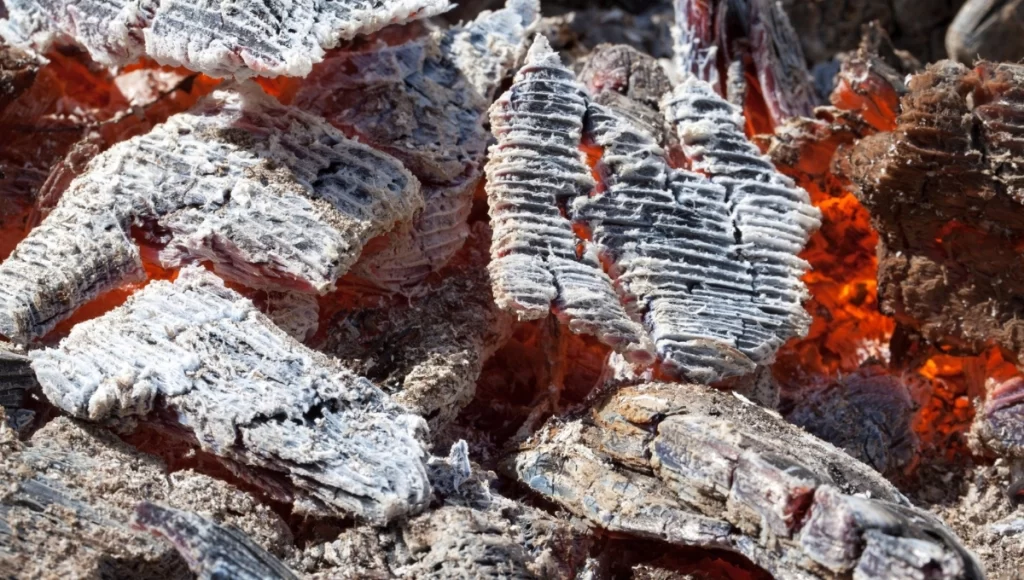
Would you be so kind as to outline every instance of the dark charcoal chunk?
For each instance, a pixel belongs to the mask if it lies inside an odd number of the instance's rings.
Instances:
[[[167,541],[176,548],[200,580],[211,580],[225,578],[244,580],[298,580],[296,576],[275,557],[254,543],[243,533],[235,528],[220,526],[199,515],[142,501],[136,508],[131,521],[133,528],[146,531]]]

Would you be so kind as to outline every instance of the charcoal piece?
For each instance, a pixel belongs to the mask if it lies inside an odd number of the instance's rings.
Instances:
[[[490,485],[495,475],[469,463],[465,441],[454,444],[448,458],[431,458],[431,479],[437,504],[434,509],[384,529],[361,526],[344,531],[336,540],[307,548],[296,564],[314,578],[333,578],[340,574],[371,578],[540,578],[570,579],[580,566],[590,546],[590,539],[583,527],[490,491]]]
[[[647,4],[642,10],[627,11],[617,7],[605,8],[590,3],[574,11],[542,18],[537,31],[548,39],[554,49],[565,55],[574,66],[582,59],[588,57],[591,51],[602,44],[627,45],[656,59],[668,59],[672,57],[672,25],[674,18],[671,3],[666,0]],[[546,9],[547,14],[555,11]]]
[[[821,2],[808,2],[804,0],[781,0],[781,4],[797,33],[797,37],[808,60],[816,64],[830,60],[841,52],[856,49],[861,36],[862,27],[876,21],[892,37],[896,47],[908,51],[923,62],[933,62],[946,56],[943,39],[950,24],[965,0],[851,0],[843,3]]]
[[[37,57],[17,48],[0,44],[0,113],[31,86],[42,63]]]
[[[715,223],[719,237],[733,235],[738,263],[750,264],[746,271],[731,275],[734,285],[746,284],[744,274],[752,279],[752,291],[759,314],[749,313],[750,321],[743,323],[743,328],[753,339],[739,348],[754,362],[770,362],[776,349],[789,338],[806,334],[811,318],[801,305],[808,294],[801,277],[810,265],[797,255],[802,251],[810,235],[819,227],[821,212],[811,204],[807,192],[777,170],[743,134],[743,118],[739,110],[718,96],[707,83],[694,79],[687,79],[662,101],[662,108],[670,125],[674,128],[693,169],[708,176],[713,185],[725,191],[714,198],[721,201],[715,211],[722,215],[721,204],[725,205],[732,224]]]
[[[156,459],[135,451],[105,431],[95,430],[62,417],[45,425],[27,443],[18,442],[10,431],[0,424],[0,480],[6,493],[0,499],[0,558],[5,574],[20,578],[84,577],[128,577],[191,578],[186,565],[173,550],[145,534],[134,533],[127,524],[134,505],[145,499],[204,514],[206,518],[241,529],[264,549],[279,551],[293,542],[285,524],[276,514],[247,494],[204,475],[182,470],[167,476],[166,467]]]
[[[1024,69],[1021,65],[981,63],[974,70],[943,60],[910,79],[895,130],[861,140],[842,161],[842,171],[854,182],[854,193],[870,213],[879,237],[878,285],[881,310],[928,342],[960,354],[978,354],[994,343],[1017,355],[1023,351],[1024,277],[1020,273],[1018,243],[1024,233],[1021,204],[1024,199],[1024,180],[1016,168],[1020,163],[1020,120],[1024,114]]]
[[[972,425],[972,435],[990,451],[1002,457],[1024,459],[1024,379],[1015,377],[992,386],[987,394],[985,402],[981,406]]]
[[[706,82],[719,94],[741,106],[746,102],[746,95],[750,87],[745,78],[748,69],[757,80],[757,88],[772,123],[778,125],[794,117],[812,115],[817,98],[798,37],[781,5],[773,0],[678,0],[674,3],[676,14],[676,64],[684,78],[695,78]]]
[[[670,147],[675,145],[674,135],[666,135],[664,119],[658,109],[661,98],[673,88],[661,64],[651,57],[625,45],[600,45],[591,52],[577,76],[593,96],[592,101],[610,109],[646,130],[663,146]]]
[[[193,513],[157,505],[147,501],[139,504],[136,508],[131,521],[132,527],[165,539],[176,548],[199,579],[234,578],[248,580],[269,579],[298,579],[295,575],[275,557],[254,543],[242,532],[233,528],[220,526],[203,517]]]
[[[362,50],[333,52],[300,87],[293,104],[305,110],[324,115],[330,123],[399,158],[423,183],[424,207],[410,223],[389,233],[384,248],[364,257],[355,273],[386,289],[414,293],[427,275],[440,269],[462,245],[468,233],[467,220],[479,180],[489,135],[483,126],[487,110],[500,84],[525,54],[527,35],[540,13],[535,0],[510,0],[504,9],[483,12],[469,23],[417,37],[396,47],[372,43]]]
[[[654,58],[626,45],[603,44],[596,47],[589,55],[577,78],[595,95],[605,92],[615,92],[624,95],[633,101],[656,110],[663,96],[673,88],[669,79],[660,64]]]
[[[117,0],[110,2],[70,0],[13,0],[8,2],[9,18],[0,22],[0,34],[13,44],[23,44],[42,52],[61,37],[70,37],[87,49],[95,60],[109,66],[128,64],[145,55],[162,64],[178,65],[214,76],[306,76],[314,64],[323,60],[324,51],[358,35],[372,33],[389,25],[436,15],[451,7],[445,0],[389,0],[378,2],[359,0],[301,0],[297,2],[267,1],[185,0]]]
[[[587,194],[594,184],[580,150],[586,102],[584,90],[542,36],[537,37],[510,89],[491,108],[491,126],[498,143],[492,147],[486,169],[488,202],[494,230],[490,271],[495,300],[502,309],[515,313],[520,319],[539,319],[548,316],[552,306],[569,321],[572,332],[591,334],[617,350],[628,351],[632,360],[649,361],[652,356],[642,327],[628,315],[618,299],[610,278],[602,269],[597,257],[586,249],[563,212],[572,198]]]
[[[595,168],[603,177],[604,190],[591,197],[580,197],[571,204],[571,218],[590,227],[594,243],[613,261],[618,285],[634,300],[655,345],[657,355],[668,373],[705,383],[752,372],[756,364],[770,362],[776,349],[788,338],[764,331],[772,324],[757,304],[749,263],[743,259],[735,241],[725,188],[696,173],[671,169],[651,135],[619,115],[593,103],[588,110],[586,130],[603,152]]]
[[[833,578],[852,571],[859,578],[919,578],[929,573],[939,578],[983,578],[979,565],[939,520],[916,508],[880,475],[837,449],[786,423],[778,416],[727,393],[696,385],[653,383],[619,390],[598,401],[588,417],[574,420],[552,419],[509,460],[508,468],[523,484],[578,516],[612,532],[676,543],[736,551],[778,578]]]
[[[0,342],[0,406],[10,410],[16,409],[22,406],[26,393],[30,390],[38,387],[35,377],[30,365],[30,359],[22,353],[18,353],[9,345]]]
[[[884,369],[864,368],[853,374],[844,376],[826,384],[799,392],[786,415],[787,420],[805,429],[812,434],[843,449],[852,456],[886,475],[897,475],[911,463],[917,451],[918,442],[911,425],[915,405],[905,384]]]
[[[296,511],[323,514],[356,514],[379,522],[420,510],[429,498],[421,439],[426,424],[394,404],[374,384],[287,336],[249,302],[200,267],[183,268],[175,282],[153,282],[131,297],[126,304],[98,318],[77,325],[58,347],[33,351],[30,356],[43,391],[49,401],[74,416],[101,422],[135,417],[189,432],[204,450],[261,474],[265,469],[287,479],[293,489]]]
[[[997,61],[1019,61],[1024,55],[1024,45],[1021,41],[1021,32],[1024,28],[1024,3],[1019,0],[969,0],[962,6],[946,32],[945,47],[949,58],[969,65],[979,59]]]
[[[349,368],[377,382],[400,403],[429,421],[433,431],[449,422],[475,396],[477,380],[487,359],[511,337],[513,319],[494,305],[487,268],[490,233],[482,224],[475,227],[467,245],[440,274],[441,282],[427,285],[428,292],[422,297],[380,307],[347,311],[338,315],[328,326],[326,341],[317,348],[339,359]]]
[[[326,293],[334,288],[335,281],[355,262],[366,241],[390,228],[397,221],[409,219],[422,203],[418,182],[396,159],[346,138],[317,117],[278,104],[251,84],[234,90],[217,92],[188,113],[177,114],[149,133],[118,144],[92,161],[83,175],[74,180],[58,204],[0,266],[0,334],[21,342],[41,336],[93,296],[144,277],[140,250],[131,236],[134,227],[147,232],[146,242],[162,247],[156,257],[164,268],[176,268],[190,260],[208,260],[223,276],[254,288]]]

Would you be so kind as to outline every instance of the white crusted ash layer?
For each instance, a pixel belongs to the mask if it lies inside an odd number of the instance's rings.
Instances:
[[[799,256],[811,234],[820,226],[821,212],[811,204],[808,193],[778,171],[744,135],[742,111],[718,96],[706,82],[689,78],[663,99],[662,106],[667,122],[674,128],[693,169],[709,177],[712,183],[723,188],[736,244],[738,259],[749,264],[755,302],[762,314],[745,325],[753,332],[763,332],[763,341],[748,346],[746,354],[757,363],[771,363],[776,350],[789,338],[806,334],[811,318],[801,304],[809,295],[801,278],[810,265]]]
[[[484,128],[487,110],[499,86],[526,54],[528,32],[540,16],[538,0],[509,0],[502,10],[481,12],[472,22],[419,36],[397,46],[384,46],[382,40],[359,51],[335,51],[304,82],[293,103],[303,109],[320,114],[337,127],[358,134],[363,141],[400,159],[424,185],[425,208],[409,223],[388,233],[385,247],[363,258],[354,273],[385,289],[415,294],[426,290],[421,285],[425,277],[443,267],[462,246],[468,234],[468,219],[490,136]]]
[[[776,337],[770,330],[774,321],[761,311],[754,294],[750,266],[741,255],[741,247],[736,243],[725,188],[696,173],[669,168],[664,152],[647,129],[606,107],[590,103],[585,131],[603,151],[595,167],[604,182],[604,189],[593,196],[576,198],[570,212],[575,221],[588,225],[601,252],[615,261],[615,279],[625,293],[633,297],[665,370],[706,384],[729,376],[745,375],[774,355],[775,345],[789,336]]]
[[[399,407],[367,379],[355,375],[326,356],[309,349],[287,336],[242,296],[226,288],[217,277],[196,266],[183,269],[175,283],[155,281],[130,298],[126,304],[94,320],[78,324],[58,346],[32,352],[32,365],[48,400],[75,417],[107,422],[131,416],[154,422],[170,422],[173,428],[189,431],[203,449],[241,466],[278,474],[289,481],[297,511],[325,515],[353,514],[379,522],[419,511],[429,502],[430,490],[425,467],[425,421]]]
[[[587,98],[583,88],[541,35],[537,37],[510,89],[492,106],[490,118],[497,144],[491,147],[486,169],[488,198],[493,230],[491,273],[493,291],[498,305],[524,319],[546,318],[553,306],[574,332],[591,334],[637,361],[650,362],[652,349],[641,325],[630,317],[619,300],[611,279],[603,270],[595,253],[587,250],[566,215],[566,207],[573,198],[586,194],[595,186],[580,149]]]
[[[56,40],[69,37],[86,48],[94,59],[109,66],[128,64],[146,55],[162,64],[178,65],[217,77],[304,76],[324,57],[324,51],[358,35],[372,33],[386,26],[437,15],[452,6],[445,0],[7,0],[9,18],[0,22],[0,34],[10,43],[44,51]]]
[[[0,335],[22,342],[41,336],[85,302],[104,292],[143,277],[141,254],[132,237],[132,228],[145,232],[149,242],[161,248],[157,257],[163,267],[176,268],[191,260],[208,260],[221,275],[254,288],[326,293],[359,257],[366,241],[411,218],[423,205],[418,181],[395,158],[347,138],[318,117],[279,104],[251,84],[217,92],[190,111],[174,116],[148,133],[119,144],[92,160],[84,174],[75,179],[55,208],[0,266]]]

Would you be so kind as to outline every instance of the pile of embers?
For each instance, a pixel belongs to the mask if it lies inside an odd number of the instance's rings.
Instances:
[[[1012,2],[900,2],[811,3],[764,0],[677,0],[671,4],[575,7],[522,0],[449,6],[445,0],[6,0],[0,30],[0,577],[205,578],[1014,578],[1024,572],[1024,278],[1024,65],[941,60],[943,36],[950,55],[1013,58]]]

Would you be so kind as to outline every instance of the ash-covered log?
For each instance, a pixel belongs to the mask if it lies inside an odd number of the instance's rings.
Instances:
[[[349,139],[318,117],[279,104],[252,85],[244,85],[215,93],[191,111],[177,115],[145,135],[120,143],[92,161],[84,174],[74,180],[57,205],[0,266],[0,335],[22,343],[40,337],[86,302],[104,292],[144,278],[142,251],[132,237],[135,230],[156,249],[156,261],[170,269],[192,260],[210,260],[218,272],[249,287],[324,293],[334,288],[335,282],[357,259],[366,241],[408,218],[423,205],[417,180],[395,158]]]
[[[623,389],[604,398],[581,420],[552,419],[509,460],[509,469],[523,484],[596,526],[615,532],[676,544],[737,551],[775,576],[787,578],[831,578],[851,574],[859,578],[983,578],[983,574],[975,560],[939,520],[912,506],[892,485],[867,466],[757,406],[726,393],[695,385],[657,383]]]
[[[749,295],[747,308],[736,307],[743,315],[719,321],[718,325],[735,324],[734,335],[740,337],[737,348],[754,363],[766,364],[772,361],[777,350],[786,340],[806,333],[811,318],[801,305],[808,295],[801,277],[809,266],[799,255],[810,236],[820,225],[821,212],[811,204],[808,193],[778,171],[743,134],[743,117],[739,110],[714,92],[709,84],[690,77],[661,102],[666,119],[673,128],[692,167],[708,178],[714,195],[699,195],[694,199],[708,203],[717,199],[717,213],[707,214],[705,228],[715,227],[726,242],[709,240],[708,254],[726,252],[719,260],[732,256],[733,264],[712,278],[727,293],[740,293],[733,299],[741,302]],[[732,247],[724,245],[731,236]]]
[[[8,0],[8,19],[0,21],[0,35],[13,44],[20,44],[44,52],[60,37],[70,37],[88,50],[95,60],[108,66],[129,64],[145,55],[162,64],[179,65],[214,76],[305,76],[316,62],[322,60],[324,51],[358,35],[372,33],[388,25],[433,16],[451,8],[446,0],[388,0],[373,2],[365,0],[300,0],[296,2],[243,0],[239,2],[224,0],[165,0],[158,2],[143,0],[117,0],[110,2],[95,0]]]
[[[500,84],[523,59],[529,33],[540,14],[536,0],[511,0],[504,9],[479,14],[473,21],[441,31],[426,32],[398,45],[385,45],[382,38],[357,50],[332,52],[298,88],[293,105],[324,116],[334,127],[400,159],[423,184],[424,206],[411,221],[388,233],[382,247],[363,257],[353,272],[385,289],[411,294],[423,292],[422,281],[445,265],[463,244],[469,232],[467,221],[482,172],[489,135],[483,127],[488,109]]]
[[[296,512],[333,515],[355,514],[379,522],[420,511],[429,499],[430,490],[425,471],[424,421],[391,402],[387,396],[365,378],[357,376],[324,355],[308,349],[284,333],[239,294],[226,288],[220,279],[198,267],[183,268],[175,282],[154,281],[116,309],[99,318],[77,325],[59,346],[31,352],[32,364],[47,400],[73,416],[103,422],[145,421],[165,430],[167,440],[185,439],[224,459],[229,467],[284,501],[293,501]]]

